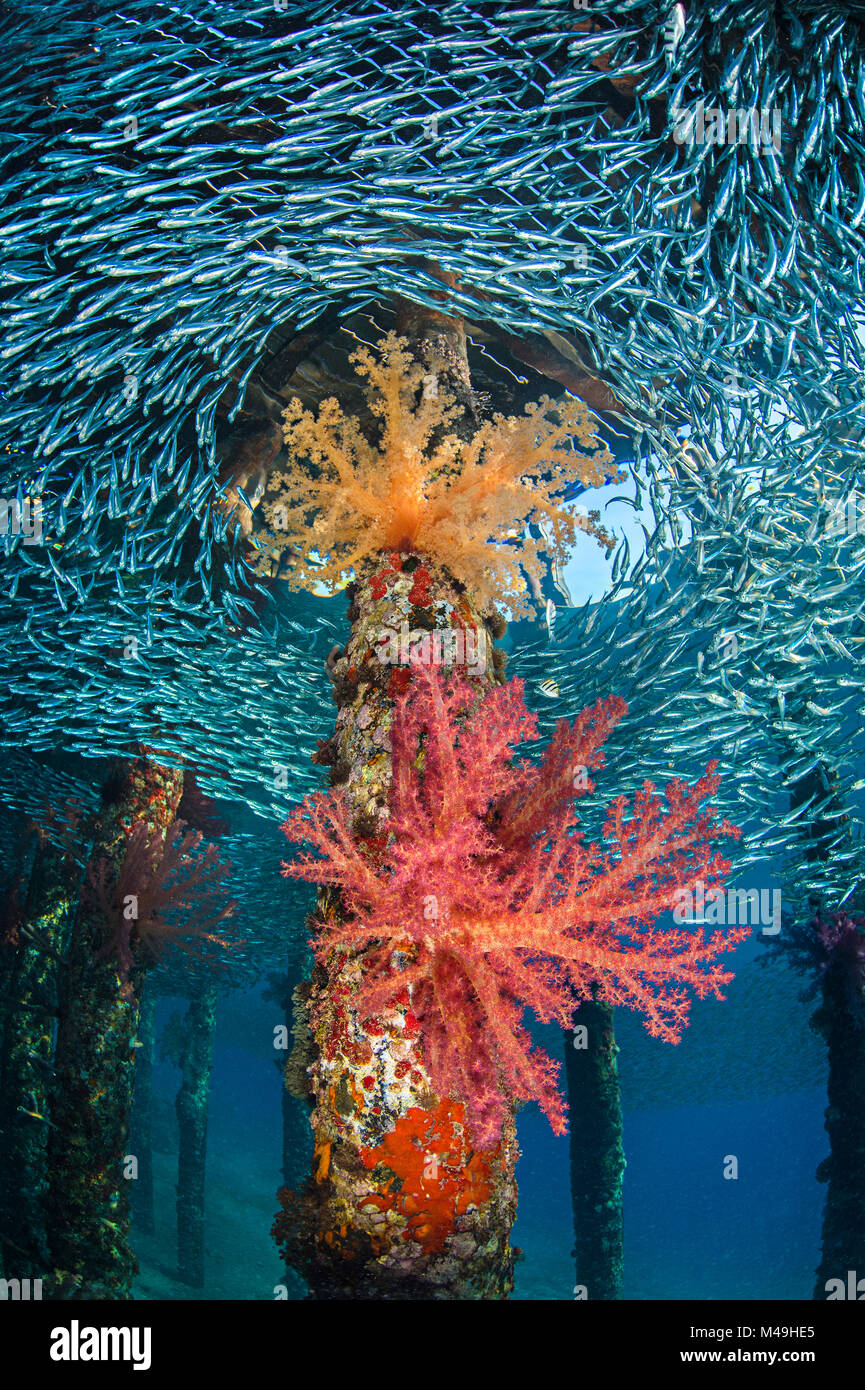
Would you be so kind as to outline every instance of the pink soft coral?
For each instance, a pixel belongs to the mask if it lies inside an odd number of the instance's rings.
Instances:
[[[141,821],[132,824],[120,864],[114,870],[106,856],[90,865],[85,890],[86,902],[97,912],[105,937],[99,955],[114,958],[126,990],[139,947],[151,957],[156,958],[167,943],[191,950],[184,937],[194,936],[204,952],[202,959],[216,961],[216,950],[228,944],[215,928],[233,914],[238,902],[224,899],[224,886],[232,866],[221,860],[213,843],[201,849],[203,835],[177,819],[164,836]]]
[[[382,1012],[402,998],[420,1023],[425,1060],[437,1093],[465,1101],[473,1140],[479,1148],[495,1143],[510,1102],[538,1099],[557,1134],[566,1130],[564,1104],[556,1086],[557,1064],[533,1046],[521,1020],[526,1005],[542,1020],[570,1024],[575,1003],[595,990],[601,1000],[643,1011],[649,1032],[676,1043],[687,1020],[690,987],[698,997],[715,994],[733,977],[712,961],[747,934],[747,929],[712,933],[656,929],[655,922],[675,901],[676,889],[696,878],[715,886],[730,867],[709,845],[717,835],[738,833],[701,805],[718,785],[712,764],[693,789],[674,781],[662,801],[647,782],[630,809],[624,797],[613,802],[605,828],[606,847],[584,843],[574,805],[576,797],[594,789],[586,773],[603,765],[600,745],[627,709],[619,698],[600,701],[570,725],[562,721],[541,762],[513,762],[510,744],[537,737],[535,721],[524,705],[520,680],[492,689],[478,705],[476,692],[460,677],[446,685],[436,671],[419,668],[412,693],[398,702],[392,731],[393,771],[386,845],[360,843],[352,833],[350,803],[341,791],[311,796],[282,826],[291,841],[308,842],[323,858],[303,852],[283,873],[341,889],[344,916],[324,923],[313,947],[322,962],[335,947],[365,952],[365,980],[354,1002],[361,1018]]]

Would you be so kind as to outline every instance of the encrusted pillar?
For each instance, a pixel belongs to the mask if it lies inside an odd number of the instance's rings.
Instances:
[[[822,1230],[822,1248],[813,1297],[817,1300],[858,1295],[849,1293],[851,1272],[854,1285],[865,1276],[865,1026],[861,979],[857,970],[851,982],[851,962],[842,956],[828,964],[823,980],[821,1005],[813,1019],[814,1026],[825,1036],[829,1065],[825,1127],[830,1139],[831,1153],[817,1168],[818,1180],[827,1184]]]
[[[137,952],[127,978],[121,978],[117,962],[103,952],[114,923],[106,923],[84,897],[71,938],[60,1001],[48,1154],[47,1235],[52,1266],[51,1297],[128,1299],[137,1265],[130,1244],[128,1182],[123,1170],[132,1093],[139,1014],[139,992],[146,964]],[[121,767],[95,836],[91,858],[107,860],[110,877],[116,877],[124,860],[130,828],[138,821],[164,834],[174,820],[182,791],[183,774],[141,757]]]
[[[153,1111],[153,1077],[155,1050],[156,995],[145,978],[143,989],[139,996],[139,1014],[138,1043],[135,1068],[133,1106],[130,1121],[130,1147],[138,1161],[138,1175],[132,1191],[132,1208],[135,1225],[142,1233],[153,1234],[155,1230],[154,1183],[152,1145]]]
[[[593,1301],[622,1299],[624,1248],[623,1192],[625,1160],[622,1142],[622,1114],[612,1007],[588,999],[575,1010],[572,1032],[566,1034],[566,1072],[570,1122],[570,1158],[572,1203],[574,1220],[577,1297]]]
[[[184,1026],[184,1043],[181,1059],[182,1081],[176,1098],[179,1144],[177,1196],[178,1275],[181,1280],[193,1287],[203,1287],[205,1280],[205,1254],[204,1239],[207,1124],[216,1019],[217,989],[215,983],[204,981],[198,985],[190,998]]]
[[[474,1152],[467,1137],[463,1104],[433,1092],[408,994],[391,1011],[374,1020],[361,1020],[351,1004],[365,967],[365,955],[334,951],[325,967],[316,967],[307,1003],[312,1059],[309,1069],[315,1147],[313,1176],[304,1195],[282,1192],[283,1211],[274,1228],[290,1262],[306,1274],[313,1299],[501,1299],[512,1289],[513,1254],[508,1236],[517,1210],[514,1168],[518,1153],[512,1115],[495,1150]],[[472,606],[458,581],[419,555],[387,555],[352,587],[351,633],[344,651],[333,654],[330,664],[338,713],[334,737],[319,751],[318,761],[331,764],[331,781],[346,788],[355,812],[354,834],[372,839],[383,833],[391,769],[389,735],[395,699],[411,685],[411,651],[433,659],[460,652],[480,695],[496,678],[492,630]],[[336,895],[325,889],[319,896],[319,916],[341,911]]]
[[[2,1265],[7,1278],[44,1278],[48,1267],[43,1203],[46,1186],[46,1158],[49,1130],[49,1109],[54,1041],[54,1020],[58,970],[63,954],[68,924],[76,903],[82,873],[74,855],[43,837],[35,854],[15,957],[6,982],[7,1027],[0,1064],[0,1234],[3,1238]]]

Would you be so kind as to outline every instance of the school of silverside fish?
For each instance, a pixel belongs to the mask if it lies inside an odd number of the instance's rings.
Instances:
[[[43,543],[6,533],[0,629],[6,676],[0,698],[5,804],[30,815],[40,802],[51,750],[93,759],[127,750],[132,738],[193,762],[206,793],[239,800],[270,820],[321,779],[309,762],[311,733],[327,734],[333,718],[325,656],[346,634],[332,610],[284,606],[247,564],[241,532],[221,507],[219,427],[236,419],[278,324],[299,333],[335,307],[345,316],[398,297],[440,309],[444,274],[448,307],[468,320],[579,344],[578,361],[610,388],[616,430],[634,435],[625,494],[656,517],[639,556],[620,545],[604,602],[560,608],[547,632],[512,652],[508,673],[551,689],[545,723],[614,691],[631,707],[609,744],[603,797],[720,759],[722,811],[748,826],[737,861],[787,855],[793,893],[849,893],[861,873],[864,524],[841,533],[832,520],[862,489],[863,363],[853,306],[861,295],[865,210],[865,56],[862,5],[751,1],[678,5],[592,0],[590,16],[563,0],[521,5],[358,0],[318,3],[93,4],[56,11],[33,0],[8,0],[1,21],[7,78],[0,101],[9,154],[0,181],[4,329],[0,354],[0,417],[5,499],[41,499]],[[781,141],[716,145],[672,136],[701,101],[707,109],[781,111]],[[803,834],[820,821],[820,853],[802,860]]]

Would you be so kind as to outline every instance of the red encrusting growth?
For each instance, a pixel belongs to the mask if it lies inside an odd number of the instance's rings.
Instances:
[[[712,933],[657,927],[657,920],[677,902],[677,890],[699,879],[708,888],[718,885],[730,866],[710,845],[714,838],[739,832],[703,805],[719,784],[712,764],[692,789],[677,779],[660,798],[648,781],[630,806],[623,796],[610,806],[602,844],[585,843],[574,803],[595,788],[586,773],[603,765],[601,745],[627,708],[619,698],[600,701],[570,725],[562,720],[542,760],[514,762],[510,745],[537,737],[535,718],[526,709],[519,680],[492,689],[479,704],[476,691],[461,675],[446,681],[438,670],[416,666],[412,692],[398,701],[391,733],[393,777],[389,796],[388,843],[372,848],[353,836],[351,803],[341,790],[309,797],[282,826],[290,840],[313,846],[282,870],[287,875],[339,888],[344,912],[322,924],[312,946],[321,963],[337,948],[364,953],[363,982],[350,1003],[359,1018],[371,1018],[410,1003],[404,1026],[420,1029],[424,1058],[438,1096],[466,1102],[468,1132],[475,1148],[488,1149],[497,1142],[505,1115],[515,1101],[537,1099],[558,1134],[566,1130],[564,1103],[556,1087],[557,1064],[533,1046],[521,1020],[527,1006],[543,1021],[569,1026],[576,1001],[589,996],[642,1011],[649,1033],[677,1043],[686,1023],[691,996],[717,995],[732,977],[714,959],[749,933],[745,928]]]
[[[388,681],[387,691],[390,699],[398,699],[406,694],[411,685],[411,673],[406,667],[397,667],[391,674]]]
[[[421,566],[414,572],[412,586],[408,595],[408,600],[413,606],[422,607],[428,607],[431,601],[429,591],[432,578],[428,570]]]
[[[472,1151],[467,1141],[464,1105],[441,1099],[433,1110],[411,1108],[375,1148],[360,1150],[361,1161],[368,1170],[380,1169],[378,1191],[363,1198],[363,1204],[384,1211],[396,1210],[408,1218],[402,1239],[418,1241],[426,1252],[442,1251],[446,1239],[458,1229],[459,1217],[488,1200],[492,1190],[489,1160],[481,1153]]]

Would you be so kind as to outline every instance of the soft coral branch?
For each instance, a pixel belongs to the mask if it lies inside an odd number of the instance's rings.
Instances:
[[[562,563],[580,530],[589,532],[609,547],[613,541],[596,520],[582,515],[564,501],[565,492],[576,479],[591,487],[602,484],[613,457],[598,441],[588,409],[577,398],[543,399],[522,417],[493,416],[467,441],[449,431],[459,411],[448,391],[427,392],[425,370],[410,354],[405,340],[389,333],[375,353],[362,348],[352,356],[358,372],[367,379],[368,406],[381,425],[375,446],[366,439],[356,419],[345,415],[335,398],[323,402],[316,417],[293,400],[285,414],[284,436],[290,455],[289,469],[272,474],[264,514],[274,530],[261,544],[261,565],[286,552],[292,557],[291,582],[299,587],[322,583],[337,587],[362,561],[393,551],[417,551],[445,565],[472,589],[482,607],[500,599],[517,616],[530,612],[523,572],[539,582],[542,550]],[[532,540],[526,528],[542,523],[549,540]]]
[[[538,1099],[557,1133],[565,1130],[564,1107],[555,1085],[556,1065],[532,1045],[521,1019],[527,1006],[545,1021],[569,1022],[575,1003],[592,994],[605,1002],[640,1010],[651,1033],[677,1043],[687,1019],[691,995],[720,995],[732,975],[717,963],[718,955],[747,935],[747,928],[711,934],[657,926],[659,918],[677,903],[677,890],[698,877],[710,887],[720,883],[729,866],[711,844],[718,836],[738,834],[704,805],[719,785],[712,765],[693,788],[673,781],[661,798],[648,782],[631,805],[622,797],[611,804],[602,845],[585,843],[578,821],[572,767],[602,766],[601,743],[626,710],[622,700],[601,701],[569,726],[561,723],[543,761],[514,762],[511,745],[538,736],[516,680],[479,698],[466,680],[419,666],[412,693],[398,701],[392,733],[393,768],[386,844],[369,845],[352,836],[350,802],[338,792],[309,798],[282,827],[290,839],[313,847],[286,867],[285,874],[341,889],[343,913],[324,924],[312,945],[323,963],[334,948],[365,952],[364,978],[353,1005],[366,1018],[407,1000],[421,1027],[425,1059],[438,1094],[465,1101],[474,1140],[480,1148],[495,1143],[507,1106],[514,1101]]]
[[[155,959],[168,943],[191,949],[184,938],[194,937],[203,947],[205,959],[215,960],[215,950],[228,944],[216,929],[232,915],[238,904],[225,898],[225,881],[232,867],[220,858],[213,843],[202,849],[202,834],[177,819],[164,835],[142,822],[132,823],[119,869],[115,870],[106,856],[91,864],[85,890],[86,903],[95,911],[103,927],[104,939],[99,955],[115,957],[121,979],[127,984],[139,948]]]

